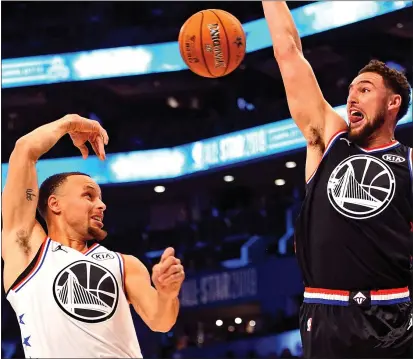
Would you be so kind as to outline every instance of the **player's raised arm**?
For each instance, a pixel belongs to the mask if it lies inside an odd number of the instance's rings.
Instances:
[[[35,165],[40,156],[54,145],[65,133],[64,129],[61,122],[54,122],[41,127],[22,137],[17,141],[10,157],[6,183],[4,188],[2,200],[3,234],[3,243],[2,254],[3,258],[7,258],[10,252],[15,248],[21,249],[25,254],[29,254],[32,250],[29,241],[36,223],[35,217],[39,193],[36,170]],[[37,242],[42,240],[40,231],[40,236],[32,239]]]
[[[13,257],[17,254],[14,249],[20,249],[19,253],[29,255],[32,251],[31,245],[38,249],[40,242],[44,240],[45,234],[35,218],[39,192],[35,165],[39,158],[56,144],[60,138],[69,132],[75,145],[79,148],[84,156],[88,156],[85,141],[91,142],[97,154],[104,159],[104,142],[107,143],[107,134],[96,121],[91,121],[76,115],[68,115],[61,119],[37,128],[17,141],[10,157],[7,178],[2,197],[2,218],[3,222],[2,237],[2,256],[5,260],[9,256]]]
[[[321,91],[314,73],[310,65],[303,55],[300,39],[290,11],[285,1],[262,1],[265,17],[267,21],[273,43],[274,55],[280,69],[287,96],[288,105],[292,117],[303,134],[309,145],[318,147],[322,152],[326,143],[334,133],[347,128],[345,121],[338,115],[326,101]]]

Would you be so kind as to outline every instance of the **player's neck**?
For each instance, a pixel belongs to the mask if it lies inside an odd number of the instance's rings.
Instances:
[[[69,227],[65,226],[60,226],[56,224],[48,224],[48,236],[53,240],[60,243],[65,246],[72,248],[80,252],[84,252],[87,248],[87,243],[83,236],[82,236],[73,229]]]
[[[358,145],[363,148],[375,148],[388,145],[395,141],[394,130],[395,129],[391,126],[385,125],[378,129],[361,144]]]
[[[392,136],[386,136],[368,139],[369,140],[359,146],[363,148],[365,149],[369,149],[376,148],[392,144],[395,140],[394,135]]]

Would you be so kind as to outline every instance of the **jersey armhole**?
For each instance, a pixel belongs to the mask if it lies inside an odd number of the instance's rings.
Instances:
[[[42,257],[44,258],[46,244],[48,241],[48,237],[46,237],[41,245],[38,250],[35,256],[28,265],[12,284],[5,294],[7,297],[11,290],[15,291],[22,287],[24,282],[29,280],[30,275],[33,273],[33,275],[37,273],[41,266],[41,261]],[[47,250],[49,248],[46,248],[46,252]]]
[[[314,177],[323,160],[330,150],[338,138],[342,135],[348,132],[344,130],[340,130],[333,135],[332,136],[328,142],[324,152],[321,159],[316,168],[310,177],[306,180],[306,184],[308,185]]]
[[[407,158],[410,178],[410,199],[412,202],[412,206],[413,204],[413,148],[408,147],[408,154]],[[412,220],[413,223],[413,217],[411,220]]]
[[[128,300],[129,302],[128,296],[126,292],[125,279],[125,261],[123,256],[121,253],[115,252],[118,257],[120,270],[122,284],[122,288],[126,297]]]

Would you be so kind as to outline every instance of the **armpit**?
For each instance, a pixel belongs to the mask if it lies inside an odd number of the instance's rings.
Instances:
[[[27,230],[22,229],[16,232],[16,241],[17,243],[21,248],[25,254],[29,254],[31,248],[30,247],[30,235]]]
[[[325,145],[321,135],[321,130],[315,127],[311,127],[309,131],[308,140],[308,145],[319,149],[321,153],[324,153],[325,147]]]

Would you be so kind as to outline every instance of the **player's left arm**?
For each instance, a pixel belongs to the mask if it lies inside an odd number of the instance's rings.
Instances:
[[[133,306],[136,311],[151,330],[158,332],[168,332],[176,322],[179,311],[179,301],[178,297],[181,286],[185,276],[184,270],[179,259],[175,258],[173,248],[167,248],[163,254],[159,263],[153,267],[152,280],[155,287],[152,286],[150,274],[142,262],[135,257],[128,255],[123,255],[125,266],[125,289],[128,300]]]

